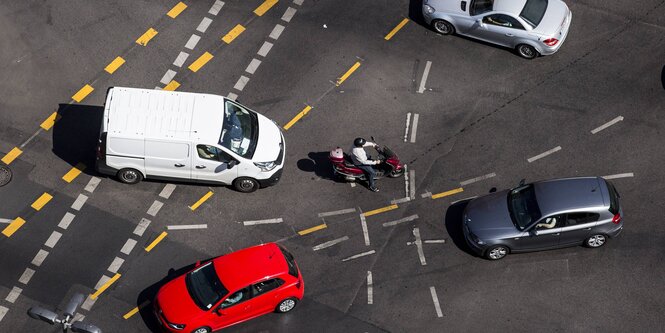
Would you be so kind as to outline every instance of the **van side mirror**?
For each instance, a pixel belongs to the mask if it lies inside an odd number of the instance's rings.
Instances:
[[[236,164],[237,166],[238,162],[237,160],[232,160],[227,163],[227,169],[232,169]]]
[[[525,179],[524,178],[520,180],[519,185],[519,186],[523,186],[525,183]]]

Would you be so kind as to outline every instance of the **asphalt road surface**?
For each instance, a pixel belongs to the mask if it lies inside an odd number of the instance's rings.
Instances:
[[[658,332],[665,326],[665,287],[663,203],[665,74],[665,1],[566,1],[574,14],[570,32],[558,54],[527,61],[508,50],[457,36],[440,36],[421,23],[420,1],[285,0],[276,2],[260,15],[254,12],[264,0],[234,1],[139,1],[2,1],[0,8],[0,155],[13,176],[0,190],[0,332],[56,332],[60,330],[26,316],[31,305],[61,310],[74,292],[90,295],[76,316],[109,332],[157,332],[149,303],[159,286],[169,279],[169,270],[184,271],[195,262],[263,242],[278,241],[294,253],[306,282],[305,298],[292,313],[271,314],[228,328],[228,332],[352,332],[539,331]],[[244,195],[222,186],[147,181],[131,186],[94,173],[92,166],[106,89],[114,85],[230,95],[284,127],[287,151],[283,179],[275,186]],[[600,176],[611,178],[621,195],[625,230],[598,250],[579,247],[516,255],[492,263],[468,251],[461,233],[461,213],[468,198],[516,185],[523,178],[528,181],[571,176]],[[346,149],[360,135],[392,148],[407,165],[407,177],[378,180],[379,193],[371,193],[362,183],[350,184],[334,179],[326,154],[337,145]],[[246,29],[233,39],[227,34],[239,24]]]

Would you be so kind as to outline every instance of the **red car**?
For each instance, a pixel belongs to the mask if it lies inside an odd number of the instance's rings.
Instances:
[[[239,323],[273,311],[283,313],[291,311],[304,294],[304,284],[301,274],[293,256],[284,248],[274,243],[269,243],[252,247],[215,258],[208,262],[199,265],[189,272],[170,281],[160,288],[154,302],[154,309],[159,322],[170,332],[183,332],[206,333]]]

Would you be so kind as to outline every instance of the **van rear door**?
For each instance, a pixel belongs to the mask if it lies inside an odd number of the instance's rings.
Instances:
[[[168,177],[182,179],[191,179],[191,163],[190,144],[183,142],[176,142],[153,140],[145,139],[145,162],[146,176]]]

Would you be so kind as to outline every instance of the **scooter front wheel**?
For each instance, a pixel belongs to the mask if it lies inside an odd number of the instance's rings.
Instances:
[[[392,170],[389,174],[388,172],[388,177],[393,178],[397,178],[403,175],[404,173],[404,168],[403,168],[399,170]]]

